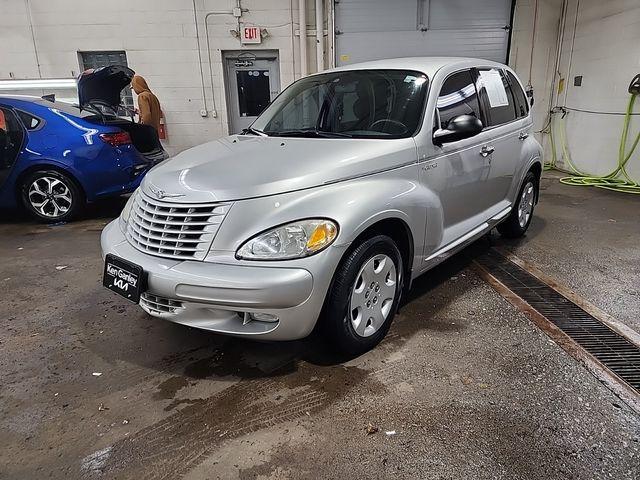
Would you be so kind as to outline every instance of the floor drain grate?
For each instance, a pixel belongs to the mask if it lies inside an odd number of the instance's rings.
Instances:
[[[640,348],[577,305],[554,289],[494,250],[491,250],[475,259],[481,267],[553,324],[618,377],[640,393]]]

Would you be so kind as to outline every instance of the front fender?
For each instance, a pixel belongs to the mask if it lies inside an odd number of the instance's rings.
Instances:
[[[405,222],[412,233],[416,255],[422,251],[428,207],[434,204],[434,196],[418,180],[418,164],[412,164],[397,169],[343,182],[290,193],[261,198],[238,201],[233,205],[223,223],[212,245],[212,252],[235,252],[244,242],[258,234],[275,226],[305,218],[330,218],[339,224],[339,233],[334,245],[339,248],[348,245],[369,227],[382,220],[396,218]]]

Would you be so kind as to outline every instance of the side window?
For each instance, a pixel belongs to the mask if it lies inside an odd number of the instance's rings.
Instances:
[[[436,105],[439,113],[440,121],[440,128],[445,129],[453,118],[462,115],[471,115],[480,119],[480,109],[477,91],[470,70],[466,70],[452,74],[446,79],[441,89]]]
[[[516,112],[514,96],[508,81],[501,69],[492,68],[490,69],[480,69],[478,79],[478,89],[483,100],[487,116],[488,126],[496,126],[508,123],[516,120]]]
[[[34,130],[38,128],[42,122],[40,119],[20,110],[16,110],[18,116],[27,130]]]
[[[525,94],[519,82],[513,73],[509,71],[506,72],[510,85],[515,98],[515,102],[517,117],[520,118],[524,117],[528,114],[529,110],[529,103]]]

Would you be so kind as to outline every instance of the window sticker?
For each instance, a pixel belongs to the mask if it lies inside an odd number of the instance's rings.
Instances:
[[[506,91],[499,71],[494,69],[490,70],[484,70],[480,71],[480,77],[482,84],[485,88],[489,100],[490,106],[492,108],[508,106],[509,103]]]

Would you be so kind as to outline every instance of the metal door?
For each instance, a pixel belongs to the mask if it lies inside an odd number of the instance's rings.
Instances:
[[[489,164],[489,175],[487,183],[486,197],[496,209],[504,208],[513,183],[516,170],[522,161],[522,129],[525,121],[517,118],[514,95],[502,70],[487,67],[478,69],[477,87],[485,114],[485,124],[492,136],[485,145],[486,151],[491,152],[485,157]],[[496,90],[492,96],[490,90]],[[494,84],[494,89],[488,84]]]
[[[280,90],[280,83],[277,56],[273,54],[265,55],[260,52],[244,52],[239,55],[225,54],[227,95],[227,107],[229,119],[229,133],[238,133],[249,126],[272,100],[277,96]]]
[[[335,3],[336,65],[344,65],[370,60],[408,56],[455,56],[476,57],[506,63],[513,0],[341,0]]]
[[[470,238],[476,229],[491,216],[490,211],[492,204],[487,192],[490,187],[488,183],[490,168],[489,160],[482,153],[482,147],[491,133],[482,133],[477,136],[442,145],[438,147],[433,144],[430,128],[422,128],[428,134],[422,134],[416,139],[420,169],[420,181],[437,199],[435,204],[441,207],[426,211],[428,225],[424,251],[427,265],[435,256],[439,258],[440,252],[448,251],[462,238]],[[471,70],[465,69],[445,75],[441,82],[437,75],[431,88],[431,97],[436,96],[435,110],[427,113],[433,120],[433,127],[438,128],[446,128],[448,122],[460,115],[470,115],[481,118],[480,102]]]

